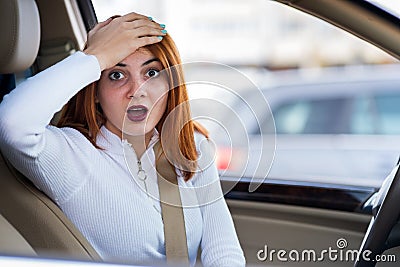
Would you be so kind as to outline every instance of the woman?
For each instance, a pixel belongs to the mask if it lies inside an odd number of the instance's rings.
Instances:
[[[195,265],[199,245],[202,251],[201,258],[204,266],[244,266],[244,259],[227,206],[223,199],[215,165],[200,169],[197,158],[200,143],[206,139],[204,129],[190,121],[190,113],[187,105],[182,105],[187,99],[178,53],[172,40],[161,25],[142,15],[132,13],[99,23],[89,34],[87,46],[83,52],[78,52],[48,69],[27,80],[6,96],[0,106],[0,148],[13,165],[33,181],[36,186],[52,198],[89,241],[104,260],[142,264],[164,263],[166,259],[162,217],[157,184],[156,159],[153,149],[155,143],[160,142],[165,151],[171,151],[180,188],[185,189],[193,194],[181,193],[190,264]],[[57,127],[48,125],[52,116],[64,106]],[[193,191],[189,189],[206,188],[211,184],[214,194],[200,194],[206,190]],[[177,142],[170,142],[161,136],[176,135]],[[174,114],[170,124],[165,122],[170,114]],[[184,160],[174,158],[182,153]],[[173,112],[178,107],[179,113]]]

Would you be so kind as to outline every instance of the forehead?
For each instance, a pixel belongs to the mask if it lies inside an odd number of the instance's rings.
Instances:
[[[147,60],[155,58],[155,55],[147,49],[145,48],[139,48],[138,50],[133,53],[123,60],[121,62],[129,65],[138,64],[142,64],[142,63],[147,61]]]

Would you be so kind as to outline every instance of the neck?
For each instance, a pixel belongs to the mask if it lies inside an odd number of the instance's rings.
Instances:
[[[133,136],[127,135],[125,136],[127,140],[132,146],[135,151],[138,158],[139,160],[146,150],[150,142],[152,135],[153,137],[153,133],[151,130],[150,132],[145,134],[146,135],[138,136]]]

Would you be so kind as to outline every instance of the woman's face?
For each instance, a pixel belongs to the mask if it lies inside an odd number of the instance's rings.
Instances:
[[[137,136],[145,135],[153,130],[161,118],[166,109],[168,94],[168,83],[161,63],[149,50],[142,48],[129,56],[112,68],[108,69],[103,72],[99,81],[96,101],[99,102],[106,117],[106,121],[105,125],[107,129],[119,136],[123,133],[128,135]]]

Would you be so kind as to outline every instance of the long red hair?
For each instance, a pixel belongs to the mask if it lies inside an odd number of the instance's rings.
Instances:
[[[188,95],[184,79],[180,56],[175,44],[171,37],[167,34],[160,43],[153,44],[145,47],[159,59],[163,67],[168,74],[170,90],[169,90],[166,110],[156,127],[161,137],[164,130],[170,133],[179,132],[178,142],[178,146],[171,147],[169,153],[175,157],[184,156],[185,160],[180,162],[179,166],[182,170],[185,181],[187,181],[193,176],[197,166],[196,162],[198,157],[195,144],[194,135],[194,131],[197,131],[204,135],[208,138],[208,133],[204,127],[197,123],[191,120],[191,116],[190,107],[188,103]],[[106,118],[99,104],[95,102],[96,91],[98,82],[97,81],[90,84],[80,91],[63,107],[60,118],[57,124],[58,127],[70,127],[75,129],[82,133],[97,149],[103,149],[96,144],[96,139],[101,127],[106,123]],[[167,117],[179,105],[179,112],[174,112],[174,119],[169,121],[168,125],[163,125]],[[162,140],[160,137],[161,146],[163,147]]]

